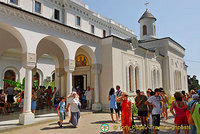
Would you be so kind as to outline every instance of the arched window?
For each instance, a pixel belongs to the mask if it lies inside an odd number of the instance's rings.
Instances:
[[[180,70],[178,75],[179,79],[179,90],[182,90],[182,83],[181,78],[181,74]]]
[[[147,35],[147,26],[145,25],[143,25],[143,35]]]
[[[152,75],[153,75],[152,80],[152,88],[155,89],[157,87],[156,82],[157,84],[156,79],[157,79],[156,76],[156,70],[153,70]]]
[[[52,75],[52,82],[55,81],[55,71]]]
[[[137,66],[135,69],[135,90],[138,90],[139,88],[139,68]]]
[[[182,90],[182,85],[181,76],[181,72],[176,70],[175,72],[175,76],[174,79],[175,77],[174,81],[175,83],[174,82],[175,90]]]
[[[35,82],[37,79],[37,83],[39,87],[40,80],[40,76],[38,72],[36,72],[36,74],[34,76],[33,81]]]
[[[16,75],[14,71],[12,70],[7,70],[4,75],[4,79],[7,80],[17,81],[16,80]],[[7,83],[5,81],[4,83],[4,89],[8,88],[7,87]]]
[[[129,88],[131,92],[132,90],[132,66],[129,66]]]
[[[160,80],[160,74],[158,70],[157,71],[157,88],[161,87]]]

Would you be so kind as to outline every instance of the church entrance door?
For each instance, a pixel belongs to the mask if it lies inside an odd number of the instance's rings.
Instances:
[[[73,87],[76,88],[77,92],[79,96],[80,101],[82,105],[82,108],[85,108],[86,107],[85,96],[85,92],[87,85],[87,75],[76,75],[74,76],[73,77]]]

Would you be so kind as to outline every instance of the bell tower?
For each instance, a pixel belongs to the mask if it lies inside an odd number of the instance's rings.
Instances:
[[[139,20],[138,23],[140,23],[140,40],[149,40],[155,38],[156,38],[156,30],[155,23],[156,19],[148,10],[148,8],[146,8],[146,10]],[[146,6],[150,3],[146,2],[145,4]]]

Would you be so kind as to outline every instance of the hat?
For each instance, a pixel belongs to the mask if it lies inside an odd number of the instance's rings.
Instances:
[[[192,90],[191,89],[190,94],[195,94],[195,92],[196,91]]]
[[[72,96],[74,94],[78,94],[76,92],[72,92]]]
[[[124,97],[125,96],[128,96],[128,93],[127,92],[123,92]]]

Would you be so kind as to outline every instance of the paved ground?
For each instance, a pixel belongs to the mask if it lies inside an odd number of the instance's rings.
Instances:
[[[78,127],[79,128],[73,128],[70,123],[69,125],[67,122],[69,120],[68,117],[64,123],[63,128],[59,128],[56,122],[57,122],[57,120],[51,121],[49,121],[45,123],[41,123],[33,125],[21,127],[3,132],[3,134],[122,134],[122,130],[120,130],[120,124],[112,123],[110,119],[110,114],[106,113],[89,113],[87,114],[81,115],[80,121]],[[173,118],[170,116],[169,120],[166,122],[162,121],[161,124],[163,126],[173,126]],[[102,132],[102,130],[100,128],[103,123],[105,123],[109,125],[109,129],[108,132]],[[160,129],[159,134],[163,134],[174,133],[174,131],[170,130],[161,130]],[[136,124],[136,125],[140,125],[139,120],[135,120]],[[142,132],[139,130],[138,129],[135,133],[137,134]],[[181,131],[181,134],[184,132],[182,131]],[[1,122],[0,125],[1,127]],[[1,130],[0,132],[1,134]]]

